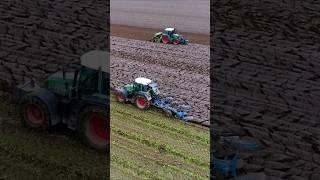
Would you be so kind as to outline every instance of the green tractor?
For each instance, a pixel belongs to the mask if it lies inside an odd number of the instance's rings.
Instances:
[[[188,40],[187,40],[182,36],[176,33],[176,29],[174,28],[166,28],[164,31],[166,32],[159,32],[155,33],[152,40],[150,41],[155,42],[168,44],[169,43],[174,44],[176,45],[181,44],[185,45],[188,44]]]
[[[129,102],[134,103],[138,108],[142,110],[146,110],[152,106],[157,108],[162,109],[167,117],[175,117],[185,121],[189,121],[193,119],[193,117],[187,115],[187,111],[191,111],[191,106],[174,104],[172,97],[163,97],[165,96],[160,97],[160,93],[158,89],[158,86],[156,82],[147,78],[141,77],[137,77],[134,82],[127,84],[120,88],[116,88],[116,92],[117,96],[116,97],[118,102],[124,103]]]
[[[77,130],[84,143],[95,149],[105,151],[109,151],[109,138],[110,134],[109,117],[109,73],[108,69],[109,65],[109,57],[107,52],[95,50],[87,53],[81,56],[81,65],[77,64],[71,65],[71,70],[63,70],[55,73],[48,77],[44,85],[40,86],[33,80],[16,87],[16,95],[19,100],[21,107],[21,111],[24,125],[30,128],[37,129],[51,129],[52,127],[62,123],[72,130]]]
[[[140,78],[136,78],[134,82],[129,84],[124,85],[123,88],[117,89],[117,99],[119,102],[123,102],[130,101],[130,102],[135,104],[138,108],[144,110],[149,108],[151,104],[151,101],[153,97],[159,94],[159,91],[155,82],[147,78],[139,77]]]

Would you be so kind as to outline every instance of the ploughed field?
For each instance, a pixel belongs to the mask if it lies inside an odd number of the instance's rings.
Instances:
[[[111,88],[120,87],[127,83],[133,82],[135,78],[142,76],[156,81],[158,85],[161,94],[174,97],[178,103],[187,104],[191,105],[193,108],[190,113],[194,118],[194,122],[204,125],[209,126],[209,115],[210,95],[209,91],[210,79],[210,56],[209,58],[210,50],[209,46],[201,45],[197,44],[181,45],[164,44],[116,37],[111,37],[111,61],[110,65],[111,75]]]

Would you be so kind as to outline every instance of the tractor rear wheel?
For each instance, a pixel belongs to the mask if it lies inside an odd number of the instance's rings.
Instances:
[[[165,44],[168,44],[170,41],[169,37],[167,36],[162,36],[161,42]]]
[[[135,103],[138,108],[144,110],[149,108],[150,107],[150,103],[147,99],[146,97],[138,95],[135,99]]]
[[[110,123],[106,110],[100,107],[91,106],[87,108],[80,114],[80,120],[78,129],[79,129],[80,136],[85,144],[97,150],[102,151],[109,151],[110,131],[110,126],[109,121]]]
[[[45,103],[37,97],[35,96],[26,96],[22,101],[21,106],[22,104],[22,109],[21,107],[23,119],[23,124],[27,127],[35,129],[40,129],[40,128],[44,129],[48,129],[49,128],[49,124],[50,114],[48,109]]]
[[[179,40],[177,39],[173,39],[173,44],[177,45],[180,44]]]
[[[125,95],[121,92],[117,93],[117,94],[116,98],[118,102],[123,103],[125,102]]]

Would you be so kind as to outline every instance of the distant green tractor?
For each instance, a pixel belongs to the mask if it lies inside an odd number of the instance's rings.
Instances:
[[[109,119],[109,77],[110,75],[108,70],[109,66],[109,57],[107,52],[95,50],[87,53],[81,56],[81,65],[76,64],[72,65],[72,70],[67,71],[63,70],[49,76],[42,88],[32,80],[24,84],[17,86],[16,91],[16,96],[20,99],[23,122],[27,127],[35,129],[49,129],[54,126],[61,123],[65,124],[69,128],[73,130],[77,130],[85,143],[90,146],[98,150],[109,151],[109,136],[110,132]]]
[[[165,44],[172,43],[176,45],[181,44],[185,45],[188,44],[188,40],[184,39],[181,35],[177,34],[176,33],[176,29],[174,28],[166,28],[164,31],[166,32],[159,32],[155,33],[153,37],[152,42],[165,43]]]

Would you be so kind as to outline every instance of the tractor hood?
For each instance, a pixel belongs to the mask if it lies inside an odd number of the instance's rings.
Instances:
[[[110,58],[109,53],[110,52],[98,50],[94,50],[89,52],[88,52],[83,55],[80,57],[81,61],[81,65],[92,69],[99,70],[100,67],[103,72],[109,73]]]

